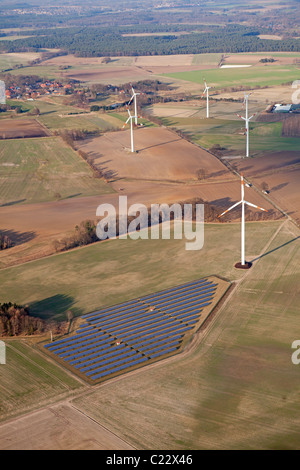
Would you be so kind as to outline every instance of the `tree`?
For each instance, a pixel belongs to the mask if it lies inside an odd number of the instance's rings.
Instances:
[[[261,184],[261,187],[263,191],[267,191],[269,190],[269,186],[267,182],[263,181]]]
[[[205,179],[206,175],[205,169],[201,168],[202,169],[198,169],[197,172],[197,176],[198,180],[202,180]]]

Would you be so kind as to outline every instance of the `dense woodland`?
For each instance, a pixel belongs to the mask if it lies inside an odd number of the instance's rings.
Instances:
[[[0,48],[4,52],[37,51],[43,49],[62,49],[68,52],[82,57],[103,56],[124,56],[184,54],[211,53],[225,52],[229,53],[271,51],[300,51],[300,39],[287,38],[280,40],[268,40],[257,37],[262,31],[235,25],[230,25],[225,28],[221,27],[210,27],[209,31],[193,33],[177,36],[173,34],[160,36],[124,36],[120,30],[108,28],[76,28],[36,31],[34,36],[24,39],[0,42]]]

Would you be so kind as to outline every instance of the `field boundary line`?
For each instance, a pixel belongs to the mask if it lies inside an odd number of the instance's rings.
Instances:
[[[123,438],[119,436],[119,435],[112,431],[102,424],[95,419],[90,416],[84,411],[80,409],[71,402],[68,402],[69,406],[70,406],[75,409],[78,413],[80,413],[85,417],[93,422],[108,432],[124,442],[135,450],[139,450],[137,448]],[[73,400],[77,399],[75,398],[71,399]]]

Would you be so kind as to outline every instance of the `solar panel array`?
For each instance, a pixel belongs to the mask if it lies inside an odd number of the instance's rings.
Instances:
[[[159,360],[175,353],[180,349],[185,335],[193,330],[199,321],[203,308],[212,304],[217,285],[211,281],[205,279],[192,282],[154,294],[146,296],[92,313],[83,316],[84,323],[80,326],[75,335],[44,345],[49,351],[89,379],[93,381],[100,380],[119,373],[128,369],[135,368],[154,360]]]

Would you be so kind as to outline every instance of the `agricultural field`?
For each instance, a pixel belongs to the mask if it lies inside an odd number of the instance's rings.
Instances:
[[[47,319],[64,320],[66,312],[69,308],[77,316],[95,311],[100,308],[133,299],[140,295],[145,295],[210,275],[217,274],[227,279],[238,280],[244,273],[235,269],[234,265],[240,258],[240,223],[223,224],[205,224],[205,238],[203,250],[195,252],[185,250],[185,240],[110,240],[22,265],[0,270],[0,295],[4,302],[12,300],[18,303],[30,305],[33,314]],[[246,223],[247,251],[247,259],[254,259],[259,255],[270,238],[283,221],[260,222]],[[189,269],[183,269],[188,264]]]
[[[209,84],[217,89],[240,86],[247,87],[254,87],[279,85],[299,79],[300,73],[299,68],[295,65],[265,65],[264,67],[258,66],[244,68],[222,69],[212,70],[210,69],[197,71],[170,73],[164,73],[163,76],[171,79],[187,81],[203,85],[204,77]]]
[[[24,450],[79,450],[133,450],[133,447],[123,440],[119,438],[108,430],[85,415],[74,406],[68,403],[50,406],[45,409],[31,413],[17,420],[18,428],[16,429],[14,422],[10,422],[0,427],[1,450],[16,450],[21,448]]]
[[[74,318],[69,324],[71,335],[82,326],[83,315],[203,278],[219,279],[230,288],[207,322],[177,354],[154,361],[139,369],[129,369],[125,375],[113,373],[109,380],[100,384],[88,382],[81,372],[76,376],[73,369],[44,350],[50,334],[33,337],[6,338],[8,364],[0,368],[0,448],[129,449],[290,449],[299,447],[299,400],[300,384],[297,367],[291,363],[291,344],[296,339],[300,293],[299,254],[299,219],[300,137],[284,137],[283,121],[269,122],[266,113],[250,121],[250,159],[244,159],[246,141],[244,123],[235,113],[242,114],[243,89],[253,88],[249,103],[249,114],[260,114],[272,101],[289,102],[291,98],[291,82],[300,78],[299,53],[262,53],[241,54],[194,54],[124,57],[112,57],[106,65],[101,57],[78,57],[74,55],[55,57],[32,67],[27,64],[40,54],[0,54],[0,71],[22,63],[25,67],[12,70],[11,74],[30,74],[63,80],[76,79],[85,87],[96,83],[117,85],[140,80],[159,80],[173,88],[161,91],[161,101],[143,109],[139,127],[134,128],[135,153],[130,152],[130,125],[120,131],[128,116],[127,112],[89,112],[89,105],[106,105],[126,98],[115,93],[105,93],[83,109],[71,104],[73,96],[42,97],[33,101],[9,100],[8,104],[21,106],[22,113],[0,112],[0,232],[16,242],[14,247],[0,251],[0,300],[29,306],[31,315],[50,321],[66,322],[70,309]],[[133,239],[101,241],[60,253],[55,248],[64,237],[70,237],[78,224],[87,219],[96,221],[96,208],[102,203],[113,204],[118,209],[119,195],[128,197],[128,205],[185,202],[200,198],[208,204],[214,215],[204,227],[204,247],[198,251],[186,251],[186,240],[170,240]],[[251,208],[246,211],[246,260],[254,264],[250,270],[238,270],[234,266],[240,259],[240,210],[235,210],[220,220],[215,217],[241,198],[240,171],[254,187],[245,187],[245,198],[270,212],[263,217]],[[201,98],[204,77],[211,87],[210,118],[206,119],[206,100]],[[59,131],[86,130],[86,137],[67,146],[67,134]],[[39,108],[39,114],[33,117],[24,112]],[[262,64],[260,59],[275,58],[275,63]],[[162,102],[166,96],[175,101]],[[261,191],[266,184],[270,193]],[[65,338],[62,332],[54,340]],[[210,306],[204,313],[210,315]]]
[[[1,142],[0,155],[0,173],[1,181],[0,202],[2,206],[14,204],[52,201],[59,199],[88,196],[98,194],[111,193],[112,189],[102,180],[93,177],[92,170],[73,150],[64,143],[60,137],[47,137],[49,138],[18,139],[5,140]]]
[[[300,428],[298,399],[300,387],[298,369],[291,361],[292,345],[298,326],[297,314],[300,297],[298,261],[299,257],[299,230],[285,221],[283,225],[275,223],[263,250],[259,247],[250,247],[250,252],[264,253],[238,285],[234,293],[223,306],[212,328],[208,328],[194,343],[189,353],[158,365],[154,368],[127,376],[102,386],[84,397],[73,400],[76,407],[106,426],[121,437],[129,440],[136,448],[151,449],[287,449],[298,448],[298,439]]]
[[[5,340],[6,346],[7,364],[0,367],[0,421],[6,420],[9,417],[16,416],[26,412],[63,399],[82,388],[82,384],[78,380],[62,370],[33,347],[27,341],[11,339],[12,340]]]
[[[244,122],[234,114],[237,113],[243,116],[245,112],[242,108],[242,99],[240,103],[232,102],[214,101],[213,98],[210,102],[210,118],[206,120],[206,105],[203,100],[187,102],[171,104],[157,104],[148,108],[149,114],[159,117],[165,126],[177,129],[183,132],[189,139],[203,147],[209,149],[216,145],[218,145],[224,149],[224,155],[236,155],[240,156],[244,155],[246,142]],[[250,147],[252,156],[257,156],[262,155],[267,152],[286,151],[299,151],[300,145],[300,139],[296,137],[291,138],[282,136],[282,122],[261,122],[255,117],[250,123]],[[258,113],[264,110],[266,105],[257,100],[251,100],[249,103],[249,115]]]
[[[123,178],[168,181],[197,181],[197,171],[200,167],[205,169],[208,179],[228,179],[232,178],[226,167],[215,158],[206,152],[190,144],[174,133],[164,128],[151,127],[144,129],[137,129],[134,133],[134,137],[136,154],[126,153],[126,148],[130,150],[130,131],[116,132],[112,134],[107,133],[103,136],[90,139],[78,144],[78,148],[89,154],[95,155],[94,164],[102,168],[102,162],[106,162],[108,157],[110,158],[108,168],[115,173],[118,178]],[[187,154],[183,164],[182,154]],[[97,157],[98,149],[102,149],[98,158]]]
[[[42,137],[49,136],[49,132],[35,119],[8,119],[6,120],[0,120],[0,139],[12,139],[25,138]]]
[[[9,69],[11,69],[15,66],[21,64],[25,66],[30,62],[39,58],[40,58],[40,53],[33,53],[29,52],[27,53],[5,53],[0,54],[0,72],[5,71]]]
[[[299,189],[300,169],[300,153],[298,146],[298,151],[294,151],[276,152],[259,157],[246,162],[244,161],[236,161],[232,162],[233,166],[239,171],[247,171],[248,178],[255,184],[259,186],[264,182],[268,185],[270,192],[270,196],[274,202],[281,206],[283,210],[299,223],[300,219]]]
[[[136,203],[144,204],[148,207],[155,203],[172,203],[176,201],[191,201],[197,197],[214,205],[221,212],[225,209],[228,202],[240,200],[240,181],[215,157],[164,128],[150,127],[138,129],[134,131],[138,153],[131,154],[127,149],[130,144],[130,131],[109,133],[77,143],[77,148],[83,151],[91,158],[94,165],[103,172],[110,183],[88,177],[88,181],[94,182],[90,190],[97,187],[99,191],[90,196],[77,190],[64,197],[60,191],[60,199],[51,203],[50,196],[54,197],[54,192],[48,193],[49,202],[45,203],[25,204],[24,197],[14,199],[10,205],[3,205],[0,209],[2,229],[19,241],[16,247],[0,252],[0,264],[2,268],[24,262],[54,253],[53,241],[58,240],[74,231],[75,226],[85,219],[95,220],[96,210],[100,203],[110,203],[117,207],[119,195],[127,195],[129,205]],[[273,206],[257,192],[249,189],[252,202],[273,212]],[[200,181],[197,173],[200,168],[203,173]],[[49,187],[41,185],[43,193]],[[188,155],[183,162],[181,155]],[[43,167],[38,174],[46,171]],[[71,155],[77,155],[70,149]]]

